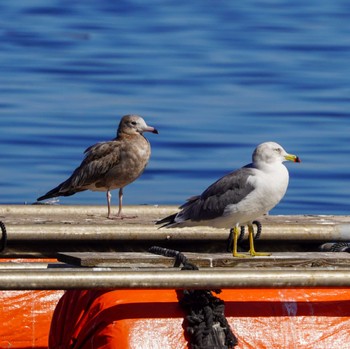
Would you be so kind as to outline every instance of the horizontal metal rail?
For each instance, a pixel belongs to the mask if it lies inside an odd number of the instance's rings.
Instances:
[[[22,270],[0,270],[0,290],[55,290],[78,289],[215,289],[224,288],[228,289],[237,288],[296,288],[319,287],[350,287],[350,269],[332,270],[309,269],[299,270],[288,268],[277,270],[242,270],[232,269],[218,270],[212,269],[192,271],[182,271],[177,269],[155,270],[110,270],[103,268],[85,268],[75,269]]]
[[[209,227],[198,227],[194,229],[183,228],[173,229],[159,229],[154,226],[119,226],[103,225],[99,226],[93,225],[76,225],[53,224],[49,225],[11,225],[7,227],[8,242],[33,241],[137,241],[189,241],[193,240],[208,241],[223,241],[227,240],[229,234],[229,230],[208,228]],[[287,225],[263,226],[263,231],[259,240],[308,241],[350,241],[350,224],[328,225],[323,225]]]
[[[26,270],[30,271],[35,270],[45,270],[49,268],[51,269],[54,268],[61,269],[72,268],[72,266],[68,264],[64,263],[56,262],[49,263],[43,262],[21,262],[23,263],[15,262],[0,262],[0,271],[3,270]]]

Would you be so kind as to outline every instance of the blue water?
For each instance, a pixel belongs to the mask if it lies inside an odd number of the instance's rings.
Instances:
[[[136,113],[142,115],[148,124],[158,128],[160,135],[147,134],[152,144],[152,158],[144,175],[125,189],[125,204],[181,204],[186,198],[201,192],[217,178],[249,162],[255,145],[270,140],[280,142],[288,152],[296,154],[303,160],[301,164],[287,163],[290,173],[290,185],[285,197],[272,213],[277,214],[350,214],[350,5],[345,1],[336,0],[298,1],[181,1],[122,1],[12,0],[0,2],[0,204],[29,204],[65,179],[80,162],[85,148],[96,142],[113,138],[120,118],[123,114]],[[60,204],[106,204],[103,193],[84,192],[68,198],[60,198]]]

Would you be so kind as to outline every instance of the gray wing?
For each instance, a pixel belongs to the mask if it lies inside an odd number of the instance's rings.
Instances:
[[[182,209],[178,214],[176,218],[177,222],[188,220],[197,221],[213,219],[222,216],[223,213],[227,205],[240,203],[239,202],[255,189],[253,185],[247,183],[247,178],[253,174],[251,167],[248,165],[221,178],[206,189],[201,195],[190,198],[185,204],[180,207]]]

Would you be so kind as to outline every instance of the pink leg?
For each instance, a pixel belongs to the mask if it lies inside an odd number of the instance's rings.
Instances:
[[[123,192],[123,188],[120,188],[119,191],[119,209],[117,215],[117,217],[122,217],[122,206]]]
[[[109,190],[108,189],[106,194],[107,198],[108,212],[107,218],[111,218],[111,198],[112,196]]]
[[[122,208],[123,192],[123,188],[120,188],[119,191],[119,209],[117,215],[113,217],[111,214],[111,210],[110,206],[111,200],[111,196],[112,196],[109,190],[107,192],[108,213],[108,214],[107,218],[112,219],[117,219],[132,218],[136,218],[137,216],[135,215],[131,216],[127,216],[122,214]]]

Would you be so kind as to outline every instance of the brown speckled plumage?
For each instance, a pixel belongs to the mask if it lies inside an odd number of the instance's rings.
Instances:
[[[118,129],[116,138],[110,141],[98,143],[89,147],[85,151],[85,157],[80,165],[72,174],[68,179],[44,195],[38,198],[39,201],[59,196],[69,196],[84,190],[103,191],[107,191],[108,217],[111,218],[110,206],[111,190],[119,188],[119,210],[117,217],[122,218],[122,202],[123,188],[127,185],[136,180],[143,172],[149,160],[151,152],[149,141],[143,136],[143,132],[159,133],[155,128],[147,126],[145,122],[140,116],[134,115],[126,115],[121,120]]]

